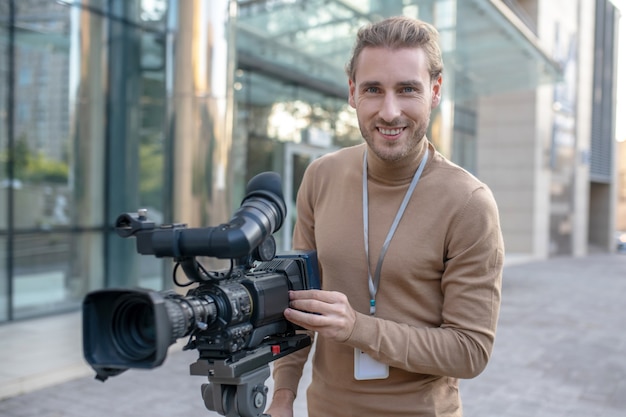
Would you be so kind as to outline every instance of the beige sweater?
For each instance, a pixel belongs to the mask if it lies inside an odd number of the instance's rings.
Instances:
[[[426,147],[430,148],[430,157],[390,245],[384,261],[376,301],[376,316],[370,316],[367,265],[363,237],[362,192],[362,160],[366,144],[344,149],[315,160],[307,170],[298,194],[294,249],[317,249],[323,289],[344,292],[357,313],[356,326],[347,340],[339,344],[318,336],[314,353],[312,383],[307,392],[309,417],[384,416],[462,416],[457,378],[473,378],[484,369],[492,351],[500,303],[501,280],[504,250],[496,204],[490,190],[469,173],[447,160],[424,140],[417,154],[390,170],[372,152],[368,152],[369,225],[369,260],[373,274],[385,238]],[[274,371],[275,389],[287,388],[295,392],[309,351],[300,351],[276,361]],[[354,378],[354,347],[391,366],[388,379],[360,381]]]

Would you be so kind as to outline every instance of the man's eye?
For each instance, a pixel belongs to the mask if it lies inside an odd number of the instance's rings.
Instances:
[[[413,87],[407,86],[408,87],[403,87],[402,90],[403,93],[412,93],[416,91],[417,90]]]
[[[365,92],[368,93],[376,93],[380,90],[376,87],[369,87],[367,88],[366,88]]]

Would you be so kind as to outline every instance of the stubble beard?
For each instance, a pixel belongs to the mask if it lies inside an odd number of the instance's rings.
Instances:
[[[360,131],[370,150],[380,159],[387,162],[396,162],[403,159],[412,153],[421,142],[425,135],[430,122],[430,114],[425,122],[418,124],[409,140],[404,142],[400,145],[395,142],[387,144],[378,142],[374,140],[374,135],[378,134],[375,121],[372,123],[370,129],[366,128],[359,122]],[[385,124],[391,129],[395,124]],[[407,129],[411,128],[415,124],[411,124]],[[383,125],[379,122],[378,126]]]

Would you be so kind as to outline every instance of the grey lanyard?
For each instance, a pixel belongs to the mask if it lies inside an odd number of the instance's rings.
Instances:
[[[369,234],[368,225],[369,221],[368,202],[367,162],[367,149],[365,150],[363,162],[363,224],[365,248],[368,269],[368,273],[370,300],[370,314],[374,316],[376,309],[376,295],[380,281],[380,277],[383,261],[389,246],[391,240],[404,213],[410,199],[419,180],[428,158],[428,147],[424,155],[400,206],[381,250],[375,271],[374,278],[372,278],[369,257]]]

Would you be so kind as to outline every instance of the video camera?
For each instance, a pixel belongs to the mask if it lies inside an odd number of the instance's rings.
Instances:
[[[188,228],[183,223],[157,226],[148,219],[146,210],[120,215],[116,221],[116,231],[122,238],[135,237],[138,254],[172,258],[176,265],[173,272],[174,282],[179,286],[198,284],[183,296],[173,291],[155,291],[143,289],[104,289],[88,293],[83,302],[83,347],[85,359],[96,372],[96,379],[103,381],[130,368],[150,369],[161,365],[166,357],[168,349],[177,339],[189,336],[189,341],[183,350],[198,349],[198,361],[190,366],[190,374],[208,376],[209,383],[202,385],[202,395],[207,408],[226,416],[260,416],[265,408],[268,388],[263,383],[270,376],[269,362],[310,345],[312,340],[284,318],[283,311],[289,304],[288,291],[320,288],[316,251],[292,252],[276,255],[276,244],[272,234],[281,227],[286,215],[279,174],[267,171],[251,179],[241,206],[227,223],[214,227]],[[231,260],[230,268],[222,271],[207,271],[197,259],[197,255]],[[181,284],[176,278],[179,267],[183,270],[189,281]]]

